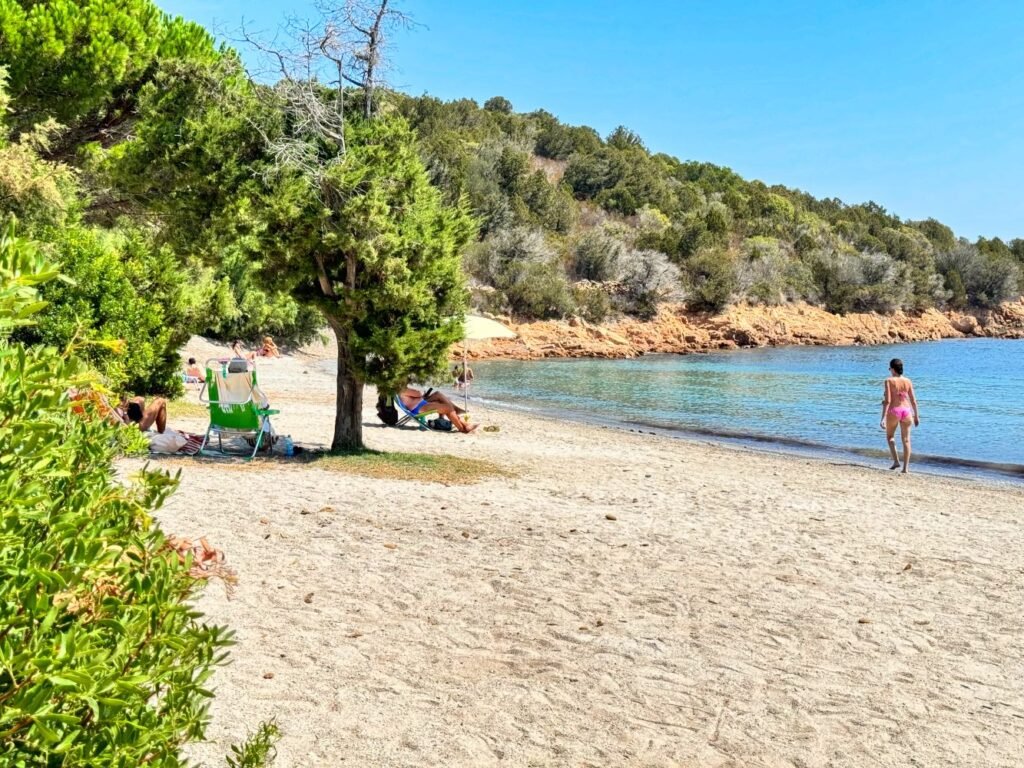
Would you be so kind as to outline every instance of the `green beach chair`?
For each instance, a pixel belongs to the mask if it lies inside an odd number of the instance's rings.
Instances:
[[[206,362],[206,380],[200,393],[200,401],[209,404],[210,422],[199,453],[204,453],[211,434],[217,435],[220,453],[224,453],[223,437],[249,439],[254,446],[249,459],[254,458],[265,441],[270,448],[272,443],[272,429],[269,416],[279,414],[278,410],[272,410],[258,386],[256,370],[249,370],[247,361],[241,359],[227,360],[211,359]]]

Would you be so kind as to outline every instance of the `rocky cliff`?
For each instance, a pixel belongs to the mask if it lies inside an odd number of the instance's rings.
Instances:
[[[796,345],[868,345],[967,337],[1024,338],[1024,298],[992,310],[964,313],[929,310],[919,314],[896,313],[889,315],[871,313],[836,315],[803,303],[777,307],[738,305],[718,315],[690,312],[680,305],[663,305],[655,318],[649,321],[627,318],[600,326],[575,318],[565,321],[547,321],[518,324],[499,318],[520,335],[514,340],[471,341],[467,352],[471,358],[538,359],[552,357],[628,358],[648,353],[692,353],[749,347]]]

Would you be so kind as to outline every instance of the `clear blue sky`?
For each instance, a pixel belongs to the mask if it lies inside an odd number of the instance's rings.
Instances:
[[[728,166],[745,177],[801,188],[817,196],[838,197],[847,202],[875,201],[904,218],[936,217],[965,237],[1024,237],[1024,3],[1014,0],[947,2],[916,0],[838,0],[754,2],[700,0],[633,3],[592,0],[489,2],[464,0],[409,0],[402,5],[422,26],[397,38],[391,83],[412,94],[428,93],[443,98],[506,96],[519,112],[545,108],[567,123],[591,125],[604,135],[621,122],[641,135],[650,150]],[[309,0],[157,0],[167,11],[193,19],[230,37],[244,17],[253,28],[272,31],[286,14],[307,15]]]

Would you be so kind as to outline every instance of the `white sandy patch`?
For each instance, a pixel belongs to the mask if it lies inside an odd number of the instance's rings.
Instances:
[[[183,470],[180,490],[158,516],[168,532],[207,537],[225,551],[242,579],[233,601],[214,585],[199,600],[208,617],[237,631],[232,664],[216,672],[211,741],[191,753],[210,767],[258,721],[276,716],[283,733],[276,766],[953,766],[1018,766],[1024,749],[1024,617],[1024,489],[925,476],[904,478],[879,470],[640,435],[492,410],[471,412],[475,420],[501,429],[469,436],[378,428],[368,397],[366,440],[374,448],[474,456],[502,462],[519,475],[463,487],[368,479],[278,460],[245,466],[175,460],[166,465]],[[260,363],[261,384],[281,413],[277,427],[305,446],[330,442],[334,380],[311,355]]]

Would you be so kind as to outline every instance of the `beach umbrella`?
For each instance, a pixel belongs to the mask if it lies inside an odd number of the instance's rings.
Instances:
[[[465,316],[463,340],[483,340],[495,338],[516,338],[518,334],[497,321],[482,316],[469,314]]]
[[[499,338],[516,338],[518,334],[497,321],[479,315],[467,314],[464,321],[463,347],[463,374],[468,370],[467,363],[467,347],[469,341]],[[468,381],[463,381],[464,408],[468,410]]]

